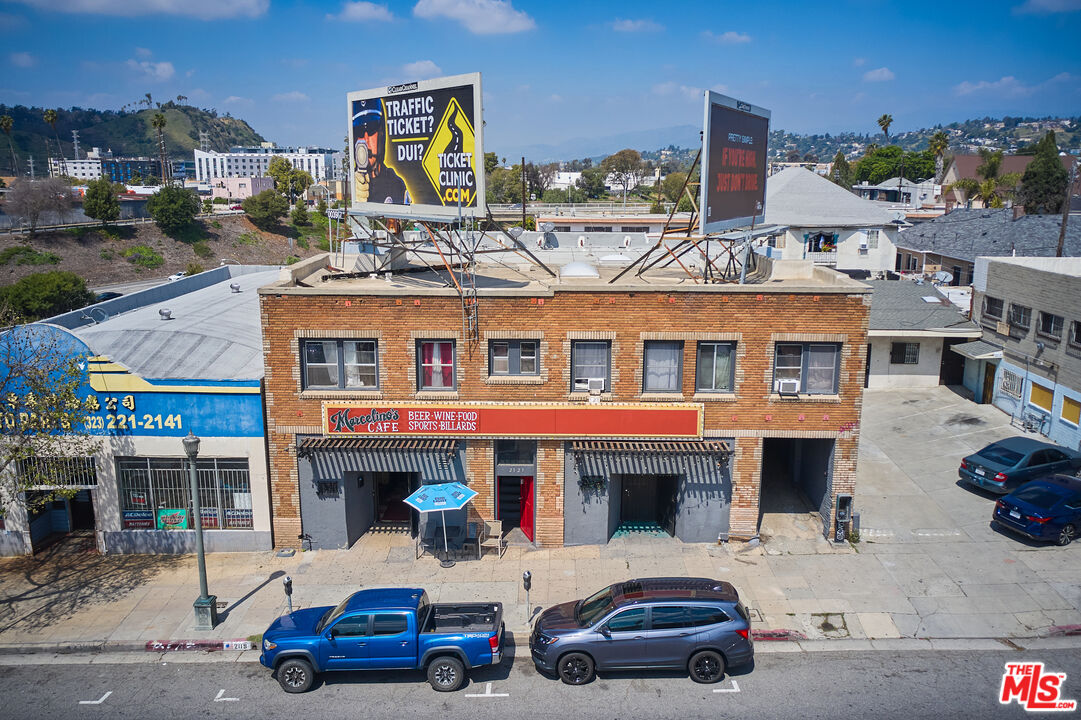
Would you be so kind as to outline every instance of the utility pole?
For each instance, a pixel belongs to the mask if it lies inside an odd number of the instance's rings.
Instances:
[[[1066,235],[1073,187],[1078,178],[1078,160],[1075,160],[1066,185],[1061,225],[1056,252],[1056,257],[1063,257],[1065,239]]]
[[[35,179],[34,160],[33,156],[29,156],[29,162],[30,178],[32,182]]]
[[[522,226],[523,232],[526,228],[526,204],[527,200],[526,195],[526,167],[524,155],[521,160],[521,178],[522,200]]]
[[[74,155],[74,159],[77,160],[79,159],[79,138],[78,140],[79,130],[72,130]]]

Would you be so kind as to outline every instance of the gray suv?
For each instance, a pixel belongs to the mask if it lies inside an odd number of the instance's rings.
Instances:
[[[614,584],[585,599],[552,606],[538,617],[529,641],[532,659],[540,672],[557,674],[565,684],[579,685],[591,682],[597,670],[648,668],[685,668],[695,682],[712,683],[722,680],[726,667],[746,664],[754,660],[748,613],[740,601],[736,589],[728,582],[703,578],[646,578]]]

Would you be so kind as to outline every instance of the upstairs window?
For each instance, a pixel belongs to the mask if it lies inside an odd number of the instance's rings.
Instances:
[[[678,393],[682,391],[682,371],[683,343],[678,341],[645,341],[644,346],[643,390],[647,392]]]
[[[1002,299],[996,298],[989,296],[984,297],[983,314],[988,317],[1000,320],[1003,318],[1004,303]]]
[[[700,342],[698,346],[696,372],[696,392],[733,392],[733,384],[735,349],[735,344],[728,342]]]
[[[1009,309],[1009,322],[1011,325],[1026,329],[1030,328],[1031,320],[1031,308],[1014,303],[1011,303]]]
[[[538,352],[538,342],[534,340],[505,340],[501,341],[492,341],[489,346],[489,375],[537,375],[539,371]]]
[[[305,389],[354,389],[373,390],[378,389],[378,373],[377,344],[375,340],[304,340],[302,349],[303,363],[302,373]]]
[[[590,390],[590,381],[601,385],[602,392],[610,392],[610,343],[606,341],[574,341],[571,348],[572,392],[584,392]]]
[[[454,390],[456,386],[455,359],[455,341],[418,341],[418,385],[420,390]]]
[[[1064,325],[1064,318],[1060,316],[1040,311],[1039,316],[1039,320],[1038,331],[1041,335],[1057,339],[1061,338]]]
[[[832,343],[777,343],[775,351],[774,384],[773,391],[780,393],[833,394],[837,393],[840,355],[840,344]]]

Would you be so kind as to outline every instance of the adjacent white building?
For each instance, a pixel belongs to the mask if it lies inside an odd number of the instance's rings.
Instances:
[[[343,152],[317,147],[278,147],[271,143],[263,143],[259,146],[243,147],[238,146],[230,148],[229,152],[222,152],[194,150],[197,183],[202,183],[221,178],[266,176],[271,158],[277,156],[287,159],[294,167],[308,172],[316,182],[341,179]]]
[[[102,178],[102,162],[100,158],[80,159],[76,160],[70,159],[49,158],[49,170],[52,177],[66,176],[86,181],[96,180]]]

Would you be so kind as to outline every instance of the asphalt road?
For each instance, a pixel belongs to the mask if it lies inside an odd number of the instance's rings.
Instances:
[[[1018,704],[1000,705],[997,698],[1005,663],[1024,660],[1045,662],[1047,672],[1067,672],[1062,697],[1081,700],[1081,655],[1076,650],[1004,651],[821,652],[760,654],[755,666],[712,686],[695,684],[686,677],[671,673],[609,674],[584,687],[571,687],[537,674],[526,657],[496,668],[476,671],[468,687],[451,694],[435,693],[417,672],[331,674],[303,696],[283,693],[268,671],[255,663],[141,662],[111,665],[103,655],[90,664],[33,664],[34,658],[3,668],[3,702],[0,717],[10,720],[46,718],[286,718],[562,718],[800,718],[1019,718],[1028,715]],[[1053,717],[1078,717],[1081,711],[1049,714]]]

